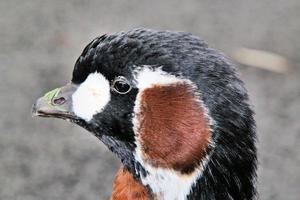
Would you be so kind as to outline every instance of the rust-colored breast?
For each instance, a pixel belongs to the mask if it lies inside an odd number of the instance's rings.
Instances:
[[[130,172],[122,167],[121,167],[117,173],[113,185],[113,191],[110,200],[150,200],[150,197],[148,193],[148,189],[136,180],[134,178]]]

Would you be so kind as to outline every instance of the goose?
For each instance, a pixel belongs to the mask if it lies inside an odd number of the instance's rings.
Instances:
[[[103,35],[92,40],[84,49],[75,64],[71,81],[64,86],[50,91],[36,101],[32,110],[34,116],[58,118],[77,124],[90,132],[106,145],[121,161],[122,165],[116,175],[112,188],[111,200],[151,200],[248,200],[256,198],[256,170],[257,166],[256,143],[256,127],[247,92],[233,65],[222,53],[209,47],[202,39],[189,33],[170,31],[161,31],[142,28],[137,28],[132,30]]]

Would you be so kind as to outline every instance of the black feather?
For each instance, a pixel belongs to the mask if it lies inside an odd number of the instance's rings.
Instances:
[[[189,79],[197,85],[203,102],[209,110],[209,115],[216,123],[212,126],[214,146],[209,153],[209,160],[201,176],[191,190],[188,199],[218,200],[233,199],[239,200],[244,199],[254,199],[256,194],[255,182],[256,176],[256,149],[255,145],[256,137],[255,123],[253,117],[253,113],[248,103],[248,96],[243,83],[237,75],[234,67],[221,53],[211,48],[202,40],[188,33],[180,32],[157,31],[141,28],[125,32],[121,32],[96,38],[86,47],[76,63],[74,68],[72,82],[79,84],[83,82],[90,73],[97,71],[102,73],[109,80],[113,80],[117,76],[123,75],[132,81],[132,71],[136,66],[147,65],[158,67],[171,74]],[[141,173],[146,174],[145,170],[135,161],[132,152],[134,148],[134,136],[130,117],[127,113],[132,113],[137,90],[133,89],[128,95],[120,97],[117,93],[113,95],[111,104],[90,124],[84,126],[93,132],[114,152],[120,157],[124,165],[138,178]],[[107,127],[101,129],[98,127]]]

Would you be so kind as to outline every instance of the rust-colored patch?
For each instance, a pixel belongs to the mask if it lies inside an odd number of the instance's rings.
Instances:
[[[150,196],[148,193],[148,189],[140,183],[134,179],[134,178],[130,172],[122,167],[118,170],[118,171],[113,184],[113,191],[110,200],[150,200]]]
[[[138,128],[140,142],[142,147],[142,151],[146,159],[153,165],[157,167],[173,168],[184,173],[191,173],[205,155],[211,135],[209,130],[209,126],[204,114],[204,110],[199,103],[191,85],[185,82],[179,82],[171,85],[156,85],[143,91],[141,95],[140,110],[138,117],[140,124]]]

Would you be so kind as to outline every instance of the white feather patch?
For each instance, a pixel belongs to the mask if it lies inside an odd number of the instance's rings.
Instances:
[[[80,85],[76,91],[72,96],[73,108],[73,112],[79,117],[87,121],[90,121],[94,115],[102,111],[107,104],[110,100],[110,86],[109,81],[101,74],[96,72],[94,73],[89,75],[84,82],[80,84]]]
[[[196,182],[198,178],[202,175],[203,170],[203,166],[207,164],[208,156],[202,160],[202,165],[197,168],[192,174],[184,175],[172,169],[164,168],[154,167],[149,164],[145,162],[142,156],[141,148],[139,142],[137,142],[137,146],[135,154],[135,158],[145,169],[148,173],[144,178],[142,175],[141,180],[144,185],[148,185],[158,200],[185,200],[189,194],[193,186]]]
[[[136,72],[135,79],[137,86],[137,87],[141,90],[152,87],[153,86],[157,84],[166,85],[174,83],[181,81],[182,80],[178,78],[163,71],[162,70],[161,68],[158,68],[154,70],[149,67],[145,66],[142,67],[144,68],[138,68]]]

